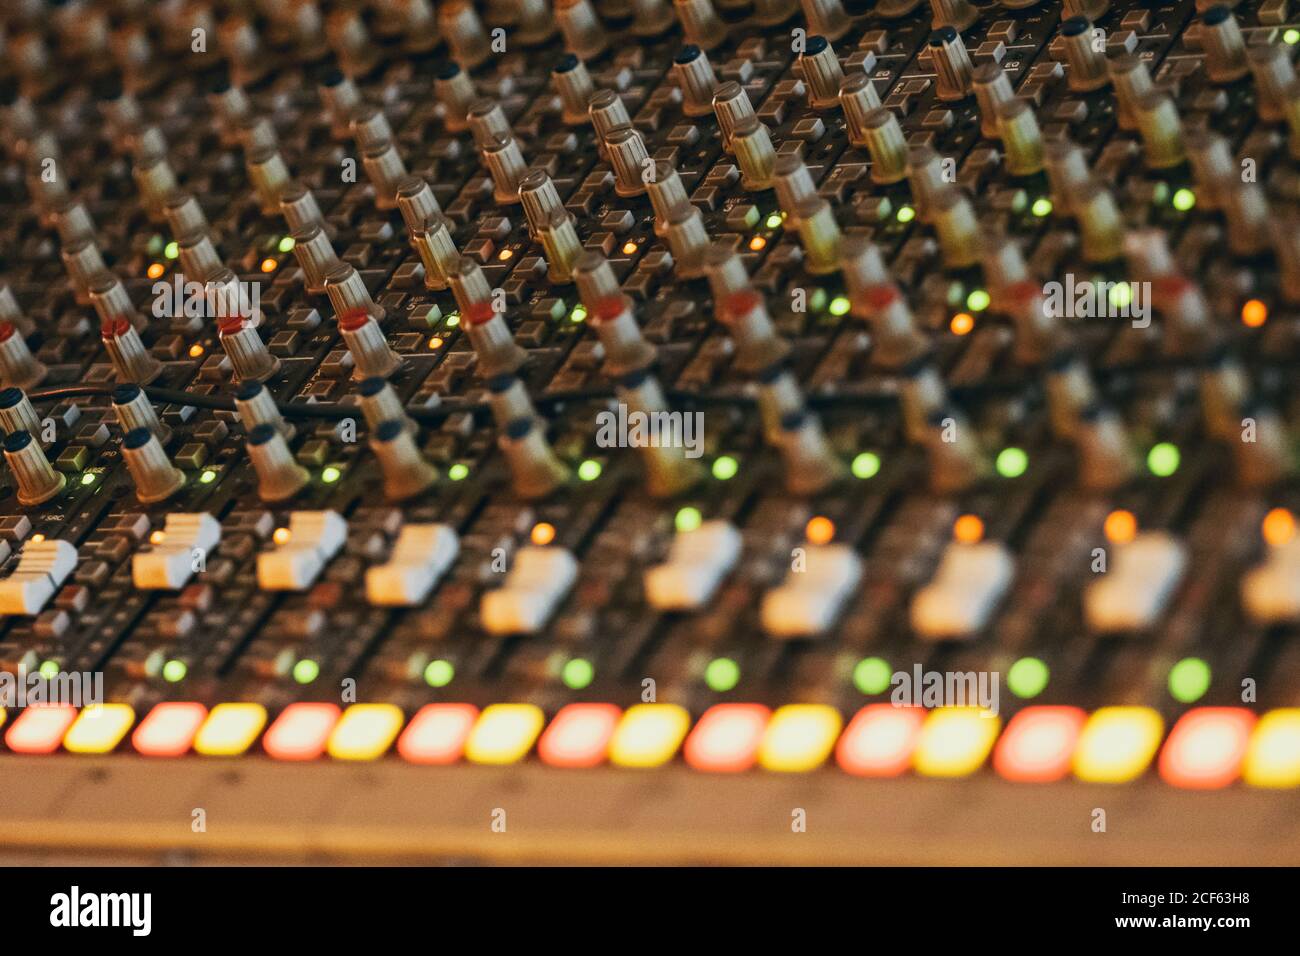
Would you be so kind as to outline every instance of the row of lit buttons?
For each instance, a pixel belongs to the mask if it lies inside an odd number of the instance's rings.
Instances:
[[[1257,787],[1300,787],[1300,708],[1275,709],[1259,717],[1245,708],[1202,707],[1183,714],[1164,741],[1164,721],[1154,709],[1133,706],[1101,708],[1091,714],[1069,706],[1037,706],[1018,711],[1003,730],[1001,719],[976,708],[955,707],[926,710],[882,704],[865,706],[844,726],[839,710],[823,705],[787,705],[772,711],[760,704],[720,704],[708,709],[692,727],[688,711],[673,704],[640,704],[624,710],[612,704],[578,703],[565,706],[547,725],[543,711],[532,704],[496,704],[481,710],[469,704],[427,704],[408,723],[401,709],[391,704],[355,704],[343,710],[331,703],[295,703],[286,708],[269,727],[266,709],[254,703],[222,703],[210,711],[200,703],[172,702],[156,705],[137,727],[131,706],[115,703],[85,707],[35,706],[20,712],[3,737],[8,750],[19,753],[106,753],[115,749],[135,725],[132,748],[146,756],[179,756],[191,752],[228,757],[245,753],[262,734],[262,748],[274,759],[302,761],[328,755],[343,760],[376,760],[394,747],[407,762],[448,765],[464,758],[476,764],[507,765],[521,760],[535,748],[543,763],[558,767],[591,767],[607,762],[621,767],[650,768],[666,764],[681,750],[686,764],[699,771],[738,772],[757,766],[773,772],[808,772],[832,759],[846,772],[863,777],[893,777],[910,770],[927,777],[961,777],[974,773],[990,759],[998,775],[1016,782],[1050,782],[1071,775],[1086,782],[1121,783],[1136,779],[1157,756],[1159,776],[1172,785],[1193,788],[1221,788],[1241,779]]]

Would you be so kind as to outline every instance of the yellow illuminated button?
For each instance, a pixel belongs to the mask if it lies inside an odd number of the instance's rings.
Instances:
[[[118,745],[134,722],[135,714],[130,705],[119,703],[86,706],[69,729],[63,740],[64,748],[72,753],[99,754],[110,752]]]
[[[530,704],[494,704],[484,709],[466,743],[466,757],[473,762],[483,764],[511,764],[523,758],[530,750],[544,724],[544,716],[540,708]]]
[[[211,756],[241,756],[255,741],[267,722],[267,711],[262,705],[254,703],[222,703],[214,707],[199,730],[194,741],[194,748],[198,753]]]
[[[982,766],[997,738],[1001,725],[1000,719],[986,710],[976,707],[942,707],[931,712],[922,726],[914,757],[914,769],[920,774],[933,777],[961,777],[973,773]]]
[[[1243,770],[1243,779],[1252,786],[1276,788],[1292,788],[1300,786],[1300,708],[1285,708],[1269,711],[1259,720],[1249,744]]]
[[[837,709],[824,705],[786,705],[777,709],[770,720],[759,748],[758,760],[763,769],[785,772],[805,772],[815,769],[826,760],[835,744],[842,726],[842,718]]]
[[[391,704],[354,704],[347,709],[331,734],[328,744],[328,754],[336,759],[355,760],[373,760],[383,755],[394,741],[404,722],[404,714],[400,708]]]
[[[1144,772],[1158,749],[1163,733],[1163,720],[1155,710],[1146,707],[1117,706],[1101,708],[1092,714],[1083,728],[1074,757],[1073,767],[1076,777],[1089,782],[1118,783],[1130,781]]]
[[[610,743],[610,760],[613,764],[624,767],[647,768],[660,766],[673,757],[689,729],[690,719],[686,710],[678,705],[655,703],[633,705],[623,716]]]

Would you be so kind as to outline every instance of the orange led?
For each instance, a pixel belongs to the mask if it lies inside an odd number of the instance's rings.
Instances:
[[[154,262],[148,268],[146,274],[149,279],[158,279],[165,273],[165,266],[161,263]]]
[[[29,540],[32,543],[38,543],[42,542],[46,540],[46,536],[42,533],[38,533],[31,536]]]
[[[289,528],[285,527],[275,528],[272,536],[274,543],[278,545],[282,545],[288,542],[291,536]]]
[[[191,358],[196,358],[200,357],[204,354],[205,350],[204,346],[196,343],[190,346],[188,353]]]
[[[139,753],[149,756],[172,757],[187,754],[196,735],[208,716],[206,706],[196,702],[165,702],[156,705],[141,722],[132,737],[132,744]]]
[[[964,336],[970,333],[973,329],[975,325],[975,320],[970,314],[962,312],[954,315],[950,322],[950,329],[953,334],[960,336]]]
[[[263,273],[269,273],[274,271],[278,266],[278,262],[273,258],[267,258],[261,261],[260,268]]]
[[[558,712],[538,742],[538,754],[543,762],[555,767],[594,767],[603,762],[608,751],[608,746],[622,712],[620,708],[612,704],[590,703],[568,704]]]
[[[633,241],[627,241],[622,248],[622,252],[626,255],[632,255],[637,251],[638,247],[637,243]]]
[[[926,713],[925,709],[914,707],[898,707],[890,703],[878,703],[865,706],[855,715],[837,745],[836,760],[842,769],[854,775],[870,777],[895,777],[905,772],[910,765]]]
[[[1076,745],[1088,715],[1080,708],[1064,706],[1032,706],[1018,713],[1013,717],[997,744],[993,758],[993,765],[998,774],[1010,781],[1039,783],[1060,780],[1068,774]]]
[[[549,544],[554,540],[556,533],[554,526],[546,522],[538,522],[533,528],[530,537],[533,544],[539,546],[545,546]]]
[[[445,703],[426,704],[413,718],[397,742],[397,752],[408,762],[431,765],[445,765],[457,762],[463,754],[466,741],[478,718],[479,710],[471,704]]]
[[[311,760],[320,756],[324,751],[329,736],[341,714],[340,707],[331,703],[308,703],[300,702],[289,705],[268,729],[263,739],[263,747],[271,757],[282,760]]]
[[[1264,325],[1268,317],[1268,308],[1265,303],[1257,299],[1252,299],[1243,304],[1241,311],[1241,320],[1247,327],[1258,328]]]
[[[434,336],[429,339],[428,346],[429,350],[436,350],[442,348],[445,343],[442,337]]]
[[[971,514],[964,514],[957,518],[954,524],[953,533],[955,540],[963,544],[977,544],[983,539],[985,530],[984,523],[978,516]]]
[[[1267,544],[1273,547],[1280,547],[1288,543],[1295,537],[1296,529],[1295,517],[1289,509],[1283,508],[1274,508],[1268,512],[1262,523],[1262,533]]]
[[[152,532],[149,539],[151,544],[158,545],[162,543],[165,538],[165,534],[163,530],[159,529]]]
[[[1114,544],[1126,544],[1133,541],[1136,536],[1138,528],[1137,518],[1130,511],[1119,509],[1109,513],[1104,522],[1104,533],[1108,541]]]
[[[741,772],[753,766],[771,713],[768,708],[760,704],[719,704],[711,707],[703,714],[685,742],[683,756],[688,765],[697,770],[712,772]]]
[[[1158,769],[1162,778],[1171,785],[1193,789],[1220,789],[1233,783],[1240,774],[1256,721],[1256,715],[1244,708],[1226,707],[1203,707],[1194,709],[1183,715],[1173,727],[1160,755]]]
[[[499,261],[508,261],[515,255],[511,249],[505,248],[498,253],[498,257]]]
[[[750,250],[755,251],[759,251],[765,248],[767,240],[761,236],[755,236],[750,240],[749,245]]]
[[[809,520],[806,526],[805,532],[808,542],[815,545],[823,545],[828,544],[833,540],[835,533],[835,525],[829,518],[822,516],[816,516]]]
[[[33,705],[22,710],[10,726],[5,736],[5,744],[11,751],[22,754],[46,754],[54,752],[59,746],[69,728],[78,715],[76,708],[68,705]]]

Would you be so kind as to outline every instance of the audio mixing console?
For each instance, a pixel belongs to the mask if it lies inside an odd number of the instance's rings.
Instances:
[[[1000,0],[357,0],[6,0],[0,18],[0,562],[0,854],[11,861],[69,852],[140,858],[892,862],[1300,862],[1300,390],[1300,85],[1293,65],[1300,11],[1290,0]]]

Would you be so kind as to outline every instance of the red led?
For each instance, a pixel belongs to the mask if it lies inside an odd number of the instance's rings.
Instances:
[[[993,767],[1005,779],[1018,782],[1049,782],[1061,779],[1069,773],[1074,752],[1087,715],[1081,708],[1063,706],[1032,706],[1018,713],[1012,718],[997,744],[993,757]]]
[[[282,760],[310,760],[318,758],[324,751],[329,735],[341,714],[340,707],[331,703],[294,703],[285,709],[267,731],[263,739],[263,747],[271,757]]]
[[[421,764],[442,765],[456,763],[463,754],[465,743],[478,718],[479,710],[471,704],[445,703],[434,703],[423,706],[411,720],[397,742],[397,751],[407,761]]]
[[[906,771],[910,765],[926,713],[925,709],[913,707],[899,707],[889,703],[878,703],[865,706],[855,715],[841,736],[836,749],[836,759],[842,769],[855,775],[873,777],[895,777]]]
[[[688,765],[697,770],[713,772],[738,772],[746,770],[754,765],[760,744],[771,715],[769,708],[759,704],[719,704],[711,707],[703,714],[685,742],[683,755]]]
[[[24,709],[12,723],[5,735],[5,744],[12,752],[24,754],[46,754],[54,752],[59,746],[65,734],[78,715],[77,709],[68,705],[32,705]]]
[[[1216,789],[1228,786],[1239,776],[1256,720],[1255,714],[1243,708],[1217,707],[1204,707],[1192,710],[1182,716],[1170,732],[1159,759],[1158,771],[1166,782],[1179,787],[1195,789]]]
[[[611,704],[589,703],[577,703],[564,706],[556,715],[540,738],[537,746],[538,754],[542,761],[552,766],[573,768],[597,766],[605,760],[609,743],[622,712],[620,708]]]
[[[207,716],[206,706],[196,702],[165,702],[156,705],[138,726],[132,738],[132,743],[136,750],[143,755],[165,757],[180,756],[188,752],[194,738]]]

